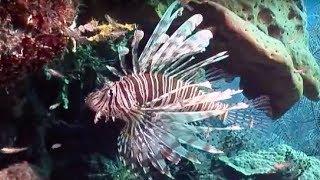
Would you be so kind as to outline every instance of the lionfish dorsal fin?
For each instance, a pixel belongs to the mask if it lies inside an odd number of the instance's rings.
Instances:
[[[183,11],[183,7],[181,7],[177,10],[175,10],[175,9],[179,3],[180,2],[176,1],[171,4],[163,15],[161,19],[155,29],[153,33],[149,39],[146,45],[139,58],[140,71],[144,72],[148,71],[150,57],[151,53],[159,41],[159,38],[163,37],[163,36],[169,28],[173,20],[179,15],[181,15],[182,11]]]
[[[225,52],[222,52],[210,58],[202,60],[196,60],[193,56],[205,50],[208,45],[210,40],[213,36],[211,30],[201,30],[195,33],[194,32],[197,26],[202,22],[203,18],[201,14],[195,14],[187,20],[169,37],[166,33],[173,20],[179,16],[183,12],[183,7],[176,9],[179,3],[180,2],[176,1],[170,5],[162,17],[148,41],[139,58],[137,50],[139,42],[143,36],[143,32],[138,30],[135,31],[132,45],[132,57],[133,71],[134,73],[145,72],[150,72],[161,73],[167,76],[174,76],[189,82],[194,82],[199,72],[199,69],[207,65],[221,60],[229,56]]]
[[[120,57],[118,57],[120,61],[120,65],[123,73],[125,74],[123,75],[127,75],[131,73],[131,71],[128,67],[128,65],[127,65],[125,56],[129,53],[129,49],[127,47],[123,46],[118,46],[117,50],[118,52],[118,56]]]
[[[135,73],[139,73],[140,71],[140,66],[138,60],[138,47],[140,42],[144,35],[144,32],[140,30],[135,30],[134,35],[131,46],[132,48],[132,56],[133,72]]]
[[[177,55],[179,54],[179,51],[184,42],[187,37],[191,35],[191,34],[195,29],[202,21],[203,17],[199,14],[196,14],[191,17],[180,26],[170,37],[160,48],[151,58],[150,61],[152,71],[155,71],[161,65],[162,65],[171,60]]]

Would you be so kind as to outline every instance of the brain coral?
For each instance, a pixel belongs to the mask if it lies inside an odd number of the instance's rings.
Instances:
[[[279,117],[291,107],[303,94],[310,99],[315,100],[319,100],[320,84],[320,69],[315,59],[310,52],[308,47],[308,34],[306,30],[306,16],[302,4],[299,0],[256,0],[252,1],[242,0],[213,0],[205,2],[209,3],[195,8],[200,11],[206,11],[207,24],[216,26],[215,31],[216,35],[221,39],[220,42],[216,42],[216,46],[229,50],[230,56],[230,62],[226,66],[231,71],[241,76],[241,85],[246,95],[250,97],[254,97],[260,94],[268,94],[271,98],[275,118]]]
[[[40,68],[46,63],[50,61],[64,49],[66,45],[65,30],[71,23],[73,21],[75,14],[75,8],[73,2],[70,0],[16,0],[8,1],[1,1],[0,12],[0,86],[9,86],[26,75],[27,73],[38,70]]]

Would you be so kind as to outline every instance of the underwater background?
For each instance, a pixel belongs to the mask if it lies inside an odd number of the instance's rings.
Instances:
[[[121,180],[145,178],[142,174],[137,175],[119,160],[117,138],[125,125],[123,121],[94,122],[95,114],[84,101],[88,94],[102,87],[106,82],[117,81],[116,69],[121,69],[121,53],[124,47],[130,47],[135,29],[143,30],[145,35],[140,44],[143,48],[163,13],[173,1],[169,0],[94,0],[90,1],[66,0],[0,0],[0,166],[0,179],[93,179],[110,179]],[[214,38],[204,53],[210,56],[226,49],[230,54],[226,61],[219,62],[213,66],[209,65],[206,69],[221,68],[231,76],[226,80],[221,80],[212,85],[218,89],[243,89],[243,93],[235,97],[234,101],[255,98],[263,94],[270,97],[273,114],[268,117],[273,121],[266,126],[235,131],[223,131],[204,137],[207,142],[224,151],[224,154],[215,155],[189,147],[184,147],[196,154],[202,163],[196,165],[184,158],[176,165],[168,163],[173,177],[177,179],[200,179],[204,180],[219,179],[320,179],[320,105],[319,101],[320,85],[320,19],[320,2],[316,0],[232,0],[228,1],[212,0],[213,4],[181,1],[185,9],[182,16],[171,24],[174,30],[193,14],[200,13],[204,19],[199,28],[212,30]],[[149,175],[154,179],[171,179],[151,167]]]

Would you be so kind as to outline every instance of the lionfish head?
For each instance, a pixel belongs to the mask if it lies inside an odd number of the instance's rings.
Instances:
[[[88,107],[92,110],[98,113],[99,112],[106,116],[109,116],[109,103],[113,97],[113,94],[111,86],[106,86],[100,90],[95,91],[91,93],[86,97],[85,102]]]

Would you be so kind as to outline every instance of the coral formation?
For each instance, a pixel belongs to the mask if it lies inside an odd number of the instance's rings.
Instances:
[[[30,1],[22,0],[16,0],[12,1],[1,1],[0,12],[0,32],[1,36],[0,41],[0,86],[9,86],[24,77],[27,73],[39,70],[43,65],[51,60],[62,52],[66,46],[66,29],[72,22],[76,12],[74,3],[70,0],[52,0],[48,1],[40,0],[41,1],[34,0]]]
[[[97,42],[95,43],[109,41],[112,45],[115,41],[125,37],[128,33],[133,31],[136,27],[136,25],[134,24],[124,24],[118,23],[109,16],[105,15],[107,22],[102,24],[97,21],[93,19],[87,23],[78,27],[70,27],[68,30],[68,34],[73,43],[73,46],[72,51],[75,52],[77,47],[77,43],[83,44],[89,42]]]
[[[279,138],[283,139],[286,143],[295,149],[299,149],[309,155],[320,156],[320,112],[320,102],[312,102],[306,98],[302,98],[299,102],[294,105],[289,111],[276,122],[274,127],[273,132],[277,134]]]

